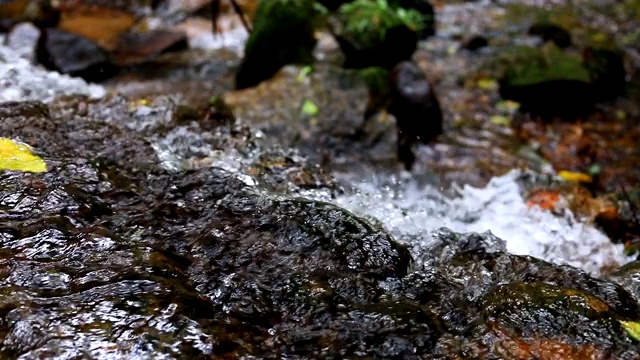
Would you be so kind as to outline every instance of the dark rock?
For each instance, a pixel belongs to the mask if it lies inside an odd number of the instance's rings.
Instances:
[[[464,42],[463,47],[464,48],[471,51],[474,51],[487,46],[488,42],[486,38],[482,36],[478,35],[476,35]]]
[[[130,32],[121,36],[117,47],[114,52],[115,62],[120,66],[130,66],[139,64],[153,59],[165,53],[170,52],[180,51],[188,48],[188,44],[186,34],[180,31],[158,30],[140,33],[136,32]]]
[[[475,234],[461,235],[442,229],[434,235],[434,241],[415,255],[416,262],[425,264],[422,269],[402,279],[402,292],[441,314],[442,325],[452,336],[440,336],[434,355],[447,356],[468,356],[471,351],[481,358],[540,358],[544,352],[563,352],[565,358],[578,359],[606,354],[614,358],[625,358],[631,353],[638,357],[635,343],[620,326],[620,321],[637,321],[640,313],[637,300],[619,285],[612,282],[595,279],[581,271],[567,266],[557,266],[529,257],[504,253],[504,243],[490,234]]]
[[[253,128],[260,128],[270,139],[275,139],[283,146],[299,149],[304,155],[313,156],[310,163],[322,163],[320,158],[322,151],[332,154],[356,154],[364,157],[370,155],[365,148],[357,151],[353,148],[363,146],[354,141],[365,123],[366,101],[368,95],[367,84],[355,71],[342,69],[316,63],[311,74],[307,75],[307,80],[297,81],[302,67],[286,66],[274,77],[254,88],[225,93],[225,100],[234,108],[234,112],[239,118],[247,119]],[[314,115],[301,114],[301,108],[306,101],[312,102],[318,109],[318,113]],[[394,129],[392,124],[381,133]]]
[[[16,102],[0,104],[0,117],[2,117],[2,132],[4,137],[17,138],[34,147],[45,156],[60,157],[79,157],[99,163],[114,164],[123,168],[140,169],[146,168],[157,162],[155,152],[148,142],[133,133],[109,125],[103,122],[73,114],[62,114],[58,113],[52,116],[47,105],[35,102]],[[80,101],[79,107],[87,107]]]
[[[489,234],[457,234],[442,228],[423,241],[414,241],[413,256],[385,230],[335,205],[260,191],[238,179],[237,175],[217,168],[171,171],[163,169],[140,134],[155,134],[155,128],[133,131],[129,103],[117,97],[97,106],[79,98],[48,106],[37,102],[0,104],[0,129],[4,136],[17,137],[35,147],[48,164],[47,173],[0,172],[0,252],[2,304],[0,315],[0,358],[170,358],[183,359],[260,357],[330,359],[363,358],[545,358],[548,353],[568,359],[600,358],[631,359],[640,355],[637,345],[621,327],[620,321],[638,321],[640,310],[637,299],[617,283],[593,278],[578,269],[506,253],[506,242]],[[114,161],[95,161],[97,153]],[[111,123],[96,120],[107,116]]]
[[[404,163],[406,168],[410,169],[415,159],[411,147],[417,143],[428,143],[442,133],[442,112],[432,86],[422,71],[415,63],[407,61],[398,64],[390,73],[391,103],[387,110],[396,117],[398,134],[398,154],[400,161]]]
[[[640,301],[640,261],[636,260],[625,265],[620,268],[611,274],[607,276],[609,280],[619,284],[627,290],[631,294],[635,297],[636,301]]]
[[[97,82],[105,80],[111,77],[117,73],[118,67],[112,63],[108,54],[98,45],[94,42],[78,35],[54,29],[44,29],[38,42],[37,53],[37,60],[43,65],[49,69],[73,76],[80,77],[88,81]]]
[[[357,68],[382,67],[386,69],[390,69],[400,62],[410,60],[417,47],[418,35],[404,25],[387,30],[384,39],[379,44],[374,44],[370,47],[363,48],[358,45],[353,43],[348,37],[338,35],[336,38],[341,49],[345,56],[344,68]]]
[[[590,73],[592,82],[594,89],[594,99],[597,101],[608,101],[616,99],[617,97],[625,94],[626,84],[626,73],[624,63],[624,59],[621,52],[613,50],[593,47],[588,47],[583,50],[583,63]]]
[[[5,254],[13,259],[2,262],[9,271],[0,275],[11,292],[3,301],[5,311],[0,313],[2,357],[48,355],[99,356],[103,348],[83,349],[81,345],[86,337],[114,344],[118,358],[171,356],[181,358],[280,354],[284,357],[311,356],[322,358],[342,358],[362,353],[389,356],[429,351],[438,337],[436,315],[416,304],[386,297],[380,281],[406,276],[412,261],[406,247],[396,243],[387,232],[334,205],[302,199],[264,195],[223,170],[207,168],[200,171],[168,172],[152,164],[144,169],[90,160],[112,141],[121,148],[142,144],[134,133],[111,131],[112,125],[93,123],[91,132],[75,132],[70,129],[89,127],[55,106],[48,117],[44,106],[33,102],[21,111],[18,104],[6,105],[21,115],[8,117],[2,123],[3,134],[22,137],[37,149],[50,166],[48,173],[3,172],[0,176],[0,236]],[[129,333],[127,341],[119,340],[121,331]],[[35,137],[35,128],[46,135]],[[61,144],[60,136],[71,135]],[[60,339],[60,330],[69,336]],[[27,123],[22,116],[32,116]]]
[[[571,36],[569,32],[561,27],[553,24],[545,23],[536,23],[531,26],[528,31],[528,34],[541,37],[544,42],[552,42],[560,48],[568,48],[572,43]]]
[[[251,87],[273,76],[279,69],[288,64],[310,64],[313,60],[312,52],[316,42],[314,37],[313,22],[315,15],[314,0],[306,0],[285,1],[281,0],[261,0],[258,5],[254,20],[254,27],[245,47],[244,57],[236,76],[236,88],[241,89]]]

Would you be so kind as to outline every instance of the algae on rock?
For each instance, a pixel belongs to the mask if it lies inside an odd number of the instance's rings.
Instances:
[[[289,64],[310,64],[313,60],[312,52],[316,42],[314,35],[314,22],[318,13],[314,0],[261,0],[256,10],[254,25],[254,29],[246,44],[244,58],[236,77],[236,87],[240,89],[253,86],[271,77],[283,66]]]

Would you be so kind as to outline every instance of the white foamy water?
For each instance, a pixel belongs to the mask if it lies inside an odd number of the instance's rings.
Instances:
[[[443,226],[462,233],[490,231],[507,242],[507,250],[513,254],[534,256],[557,264],[566,264],[581,268],[594,275],[599,275],[601,267],[625,264],[633,259],[624,255],[622,244],[612,244],[607,236],[592,226],[578,221],[570,213],[560,216],[535,208],[529,208],[521,194],[517,180],[521,173],[515,170],[503,176],[493,178],[485,188],[463,187],[457,190],[459,196],[448,198],[435,188],[427,185],[420,185],[409,177],[381,176],[350,182],[353,189],[331,201],[337,205],[348,209],[356,214],[377,219],[398,239],[424,239],[425,243],[430,240],[429,234]]]
[[[98,98],[104,96],[106,90],[101,86],[87,83],[81,79],[72,77],[55,72],[48,71],[39,66],[34,66],[13,49],[0,44],[0,102],[9,101],[17,101],[36,100],[48,102],[59,96],[76,95],[86,95],[93,98]]]

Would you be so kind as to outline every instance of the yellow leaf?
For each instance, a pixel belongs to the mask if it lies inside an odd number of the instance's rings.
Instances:
[[[503,111],[513,112],[517,111],[520,107],[520,103],[510,100],[502,100],[504,101],[499,101],[496,105],[496,109]]]
[[[580,182],[588,183],[592,182],[592,178],[590,175],[583,173],[578,172],[574,172],[562,170],[558,172],[558,176],[562,178],[567,181]]]
[[[47,171],[46,164],[43,159],[32,153],[30,148],[28,145],[6,138],[0,138],[0,170],[7,170],[29,172],[43,172]]]
[[[498,84],[496,80],[494,79],[486,78],[482,78],[484,79],[480,79],[477,81],[477,85],[480,89],[487,90],[494,90],[498,88]]]
[[[495,115],[490,117],[490,121],[494,124],[504,126],[510,126],[511,122],[511,119],[508,117],[500,115]]]
[[[627,332],[629,336],[638,341],[640,341],[640,323],[636,322],[628,321],[623,321],[619,320],[619,321],[621,325]]]

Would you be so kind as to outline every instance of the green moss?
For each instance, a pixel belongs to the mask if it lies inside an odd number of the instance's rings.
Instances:
[[[388,80],[389,72],[385,69],[381,67],[368,67],[357,71],[357,76],[365,81],[368,87],[370,92],[377,95],[386,94],[389,90],[389,85]]]
[[[353,43],[366,48],[378,43],[384,40],[386,32],[394,27],[405,26],[417,33],[423,29],[424,25],[424,20],[423,15],[416,11],[393,6],[385,0],[357,0],[343,5],[338,10],[343,28],[341,32],[343,36],[349,38]]]
[[[252,86],[271,77],[283,66],[289,64],[310,64],[313,60],[312,52],[315,45],[314,30],[319,13],[316,8],[314,0],[261,0],[258,4],[254,20],[254,29],[247,42],[243,62],[237,76],[237,86],[241,88]]]
[[[529,47],[517,47],[514,50],[503,55],[502,59],[507,65],[504,74],[503,80],[510,86],[523,86],[532,85],[545,82],[564,80],[580,81],[586,83],[590,82],[590,75],[588,71],[582,63],[581,59],[567,54],[552,43],[547,43],[540,49]]]

